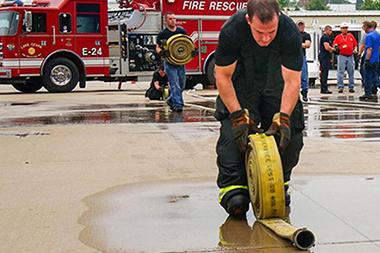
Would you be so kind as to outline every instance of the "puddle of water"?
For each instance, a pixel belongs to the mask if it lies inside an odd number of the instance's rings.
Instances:
[[[190,103],[196,106],[191,106],[185,107],[184,113],[174,113],[170,112],[168,107],[161,102],[138,103],[126,104],[122,103],[116,104],[103,104],[73,105],[56,108],[45,108],[45,110],[63,112],[58,115],[15,118],[4,119],[0,120],[0,127],[41,125],[62,124],[107,124],[130,123],[166,123],[189,122],[215,122],[212,110],[207,111],[197,107],[200,106],[215,109],[215,101],[209,100],[205,101],[195,101]],[[321,137],[343,139],[358,139],[362,140],[369,139],[380,139],[380,112],[374,109],[337,106],[314,104],[305,104],[304,108],[305,112],[306,130],[305,136],[312,137]],[[340,96],[336,97],[327,97],[321,99],[328,101],[333,99],[341,101],[353,101],[354,96]],[[9,106],[13,106],[22,105],[26,106],[40,103],[41,102],[23,103],[10,102],[2,105]]]
[[[0,106],[21,106],[34,105],[42,103],[40,102],[8,102],[6,103],[0,103]]]
[[[208,100],[206,101],[199,101],[191,102],[191,104],[198,105],[212,109],[215,109],[215,101],[212,101]]]
[[[380,137],[380,113],[376,110],[370,109],[354,108],[314,105],[308,104],[305,108],[306,136],[313,137],[323,137],[343,139],[371,139]]]
[[[132,123],[168,123],[191,122],[213,122],[215,119],[212,112],[204,111],[186,107],[182,113],[174,113],[170,112],[168,107],[163,107],[159,108],[150,110],[126,110],[104,111],[82,111],[75,113],[68,113],[60,115],[46,116],[35,117],[17,118],[6,119],[0,120],[0,126],[6,127],[17,126],[45,125],[62,124],[109,124]]]
[[[79,110],[81,111],[86,110],[93,110],[114,109],[132,109],[134,110],[143,109],[162,108],[164,104],[160,103],[132,103],[130,104],[97,104],[81,105],[67,106],[58,108],[54,108],[54,110],[64,111]]]
[[[279,249],[286,250],[280,252],[298,252],[288,241],[277,237],[270,231],[254,220],[251,214],[246,220],[239,220],[228,218],[217,202],[217,190],[212,183],[201,183],[185,184],[171,183],[158,185],[151,184],[132,187],[117,187],[108,192],[104,192],[95,196],[89,197],[84,200],[91,209],[80,218],[80,223],[87,227],[80,234],[80,240],[84,243],[105,252],[169,252],[200,251],[225,252],[230,249],[233,253],[238,248],[244,247],[258,250],[263,249]]]
[[[79,223],[85,226],[79,237],[84,244],[104,252],[126,253],[131,252],[241,252],[298,252],[289,241],[280,238],[256,222],[251,210],[244,221],[229,218],[217,202],[218,190],[214,182],[196,182],[169,182],[142,184],[130,186],[119,186],[83,199],[89,209],[79,218]],[[368,253],[379,252],[379,247],[374,244],[380,242],[380,222],[376,218],[380,210],[376,199],[380,198],[379,181],[373,176],[360,177],[356,176],[338,177],[298,177],[292,181],[292,208],[289,219],[297,227],[305,226],[315,233],[318,242],[312,252],[337,252],[354,253],[360,246]],[[350,190],[355,191],[347,195]]]

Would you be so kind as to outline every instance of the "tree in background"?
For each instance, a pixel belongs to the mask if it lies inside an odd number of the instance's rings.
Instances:
[[[308,2],[305,7],[306,10],[328,10],[330,9],[326,4],[325,0],[312,0],[308,1]]]
[[[287,11],[290,10],[300,10],[299,3],[297,0],[278,0],[281,10]]]
[[[360,9],[363,10],[380,10],[380,0],[363,0],[363,1],[360,6]]]
[[[285,10],[288,9],[289,5],[289,0],[278,0],[279,5],[281,9],[281,10]]]

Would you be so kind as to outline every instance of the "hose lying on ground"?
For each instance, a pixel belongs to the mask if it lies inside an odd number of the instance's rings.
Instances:
[[[281,160],[274,137],[263,134],[253,134],[249,136],[249,142],[248,149],[246,153],[246,168],[249,192],[255,217],[265,226],[281,237],[291,240],[294,244],[294,246],[302,250],[307,250],[314,246],[315,242],[315,237],[313,233],[306,228],[297,228],[288,223],[284,219],[286,216],[284,184]]]

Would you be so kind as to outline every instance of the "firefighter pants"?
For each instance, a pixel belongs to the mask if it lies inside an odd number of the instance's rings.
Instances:
[[[320,57],[320,75],[321,87],[321,91],[327,91],[328,89],[328,83],[327,85],[329,71],[330,67],[330,58],[328,57]]]

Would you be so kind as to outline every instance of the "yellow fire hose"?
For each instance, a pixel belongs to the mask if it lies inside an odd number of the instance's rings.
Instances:
[[[309,250],[315,243],[315,237],[313,233],[306,228],[297,228],[284,221],[285,215],[285,197],[283,176],[281,160],[275,140],[272,136],[267,136],[264,134],[253,134],[249,136],[249,143],[246,155],[246,168],[249,192],[254,214],[258,221],[267,227],[279,236],[291,240],[294,244],[294,246],[302,250]]]
[[[165,59],[170,63],[174,65],[184,65],[191,61],[193,57],[192,54],[195,50],[195,48],[194,44],[192,40],[189,36],[182,34],[176,34],[168,39],[163,45],[163,49],[169,51],[169,55]]]

